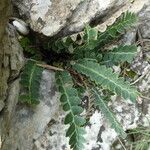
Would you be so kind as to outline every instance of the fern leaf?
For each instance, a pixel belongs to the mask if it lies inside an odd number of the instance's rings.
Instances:
[[[84,52],[90,51],[94,49],[96,50],[99,46],[103,46],[120,35],[121,32],[122,34],[125,30],[126,29],[132,26],[137,20],[137,18],[135,14],[130,12],[127,12],[123,14],[121,18],[117,19],[119,20],[111,26],[110,25],[104,33],[99,33],[97,29],[95,28],[91,28],[91,27],[87,25],[85,28],[83,33],[81,35],[80,33],[76,35],[76,37],[75,42],[72,37],[74,36],[69,36],[62,39],[59,39],[50,44],[48,44],[48,47],[51,48],[58,53],[64,52],[71,53],[71,54],[75,53],[76,57],[83,58],[82,54],[78,55],[77,54],[81,52],[82,53],[86,53]],[[81,44],[77,44],[77,39],[78,35],[80,38]]]
[[[85,51],[80,51],[80,50],[76,52],[73,57],[74,60],[82,59],[86,58],[87,59],[96,59],[99,63],[102,59],[102,54],[98,53],[100,52],[88,51],[89,50]]]
[[[95,101],[95,106],[99,108],[104,115],[111,125],[111,126],[122,138],[126,138],[127,135],[126,134],[123,129],[121,125],[117,120],[116,118],[107,105],[103,100],[100,95],[99,91],[95,89],[92,89],[92,91]]]
[[[39,99],[39,91],[41,78],[43,69],[42,68],[37,66],[36,63],[37,62],[31,61],[29,60],[26,64],[23,72],[21,76],[21,80],[20,82],[23,87],[24,88],[26,92],[20,96],[20,100],[29,104],[38,104],[39,102],[38,97]]]
[[[83,42],[84,44],[83,45],[78,47],[77,49],[84,51],[83,50],[85,51],[86,50],[93,50],[97,44],[98,30],[94,28],[92,28],[88,25],[87,25],[84,30],[83,38]]]
[[[114,48],[113,50],[108,52],[104,54],[104,61],[109,61],[117,63],[119,62],[123,62],[127,61],[127,62],[131,63],[133,59],[137,53],[137,47],[132,45],[127,45],[129,46],[125,45],[127,46],[119,46],[118,48]]]
[[[81,101],[78,96],[77,90],[74,87],[73,89],[73,84],[72,79],[69,73],[67,72],[63,72],[61,73],[57,73],[56,76],[56,81],[59,88],[60,93],[61,91],[61,96],[60,100],[62,104],[63,110],[67,112],[69,112],[68,113],[65,118],[64,123],[66,124],[70,124],[70,126],[67,131],[66,136],[70,138],[69,143],[71,147],[74,150],[80,150],[84,148],[84,144],[85,140],[83,136],[85,133],[85,131],[83,127],[82,127],[85,123],[85,119],[83,119],[80,115],[83,111],[82,107],[81,107],[78,105],[82,102]]]
[[[122,96],[125,99],[129,99],[134,102],[135,102],[139,94],[133,87],[130,87],[130,84],[128,82],[124,82],[124,79],[118,77],[118,74],[112,72],[112,69],[108,68],[107,68],[104,66],[100,66],[98,63],[86,60],[86,59],[82,60],[81,60],[74,64],[73,67],[76,71],[83,74],[87,76],[92,80],[90,81],[94,81],[96,85],[100,85],[104,88],[108,89],[113,92],[114,92],[118,95]]]
[[[123,14],[122,17],[119,18],[118,21],[111,26],[107,28],[107,29],[104,33],[100,33],[98,37],[98,42],[99,40],[98,46],[103,46],[112,40],[116,38],[121,34],[127,29],[131,27],[131,26],[137,22],[137,18],[135,14],[130,12],[127,12]]]

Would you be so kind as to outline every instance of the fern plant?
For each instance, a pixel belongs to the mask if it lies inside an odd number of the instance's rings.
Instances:
[[[117,133],[120,133],[118,134],[122,136],[121,137],[125,138],[126,136],[126,134],[123,129],[120,123],[119,123],[114,115],[109,108],[106,103],[102,98],[100,93],[99,92],[96,88],[93,88],[92,91],[93,97],[95,100],[95,106],[96,106],[100,109],[107,119],[111,125],[112,129],[113,127]]]
[[[104,33],[100,33],[96,28],[91,28],[88,24],[85,28],[84,32],[57,40],[52,43],[48,43],[46,47],[57,54],[60,58],[61,62],[54,62],[54,64],[61,64],[65,71],[57,71],[56,76],[57,83],[59,92],[61,93],[60,101],[62,105],[63,109],[67,114],[63,122],[70,125],[67,131],[66,136],[70,138],[69,143],[73,150],[80,150],[84,149],[85,138],[84,137],[85,131],[84,127],[86,123],[87,119],[83,117],[82,113],[84,109],[81,106],[83,92],[79,93],[78,88],[82,87],[84,90],[82,91],[89,91],[86,89],[91,89],[90,92],[94,100],[94,107],[91,108],[97,108],[102,111],[104,115],[110,123],[112,128],[123,138],[125,138],[126,134],[122,128],[121,124],[117,120],[105,101],[101,95],[105,95],[106,93],[110,93],[108,99],[113,93],[120,96],[126,100],[130,99],[132,102],[136,102],[136,100],[140,94],[137,91],[134,87],[131,87],[129,82],[123,80],[125,79],[116,73],[107,65],[103,62],[112,62],[112,64],[115,64],[127,62],[130,63],[133,59],[136,54],[137,50],[136,46],[134,45],[119,46],[111,50],[104,51],[103,48],[109,42],[117,38],[136,22],[137,18],[133,13],[126,12],[112,26],[108,27]],[[29,103],[36,103],[38,98],[39,89],[42,70],[41,68],[37,67],[36,63],[30,61],[25,68],[23,73],[21,82],[23,86],[27,89],[27,93],[24,95],[22,95],[23,100]],[[61,57],[64,52],[68,57],[70,59],[64,60]],[[102,89],[100,94],[98,89]]]
[[[21,80],[20,82],[23,87],[24,87],[24,91],[23,94],[20,95],[20,100],[23,102],[25,102],[32,105],[39,104],[39,95],[40,83],[42,75],[42,73],[43,69],[40,67],[38,67],[36,62],[31,60],[29,60],[26,64],[24,68],[24,70],[21,76]]]
[[[83,127],[82,127],[85,123],[85,119],[80,116],[80,115],[83,111],[83,108],[80,106],[79,105],[81,102],[80,97],[79,99],[77,91],[74,87],[73,89],[73,84],[72,79],[68,72],[64,72],[56,74],[57,84],[59,88],[59,90],[62,94],[60,100],[62,104],[63,110],[69,113],[66,115],[64,123],[70,125],[69,129],[67,131],[66,136],[69,137],[70,137],[69,143],[74,150],[83,149],[84,147],[83,143],[85,142],[85,138],[83,136],[85,133],[85,131]]]

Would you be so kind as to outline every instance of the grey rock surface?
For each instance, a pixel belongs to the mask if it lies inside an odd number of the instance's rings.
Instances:
[[[11,87],[10,93],[14,93],[14,95],[9,95],[7,99],[11,101],[7,109],[7,113],[6,114],[4,119],[3,117],[4,126],[9,126],[9,130],[7,129],[9,134],[2,145],[2,149],[5,150],[17,150],[15,149],[24,150],[32,150],[34,141],[41,135],[42,135],[46,127],[53,118],[57,118],[59,111],[59,101],[58,103],[59,98],[59,94],[56,90],[55,85],[54,73],[49,72],[44,70],[43,74],[43,78],[41,84],[41,97],[40,99],[41,103],[36,107],[30,107],[18,104],[17,106],[15,101],[18,99],[19,93],[19,88],[19,84],[18,80],[13,84],[12,85],[12,89]],[[8,116],[10,118],[5,118]]]
[[[44,35],[48,36],[52,36],[60,32],[64,34],[68,34],[72,32],[76,32],[82,30],[86,23],[89,23],[94,20],[99,19],[103,22],[106,20],[104,18],[110,17],[112,12],[114,12],[119,9],[125,4],[128,3],[128,0],[105,0],[105,2],[102,0],[45,0],[43,3],[43,0],[17,0],[19,1],[13,0],[14,5],[18,7],[20,15],[25,15],[30,26],[35,32],[41,33]]]
[[[19,93],[19,80],[13,81],[10,86],[10,91],[7,100],[9,102],[4,113],[4,117],[0,119],[1,125],[1,129],[5,129],[0,139],[0,146],[2,150],[69,150],[68,140],[65,136],[66,127],[63,123],[64,117],[65,115],[60,106],[59,99],[60,95],[56,88],[54,73],[44,70],[42,78],[40,92],[40,104],[36,107],[31,107],[19,104],[17,104]],[[79,0],[75,1],[60,1],[54,0],[52,1],[46,0],[43,4],[41,0],[19,0],[13,2],[19,9],[20,15],[26,15],[32,29],[47,36],[51,36],[56,34],[61,31],[69,33],[79,31],[83,28],[84,24],[94,19],[104,15],[109,11],[106,10],[113,10],[118,9],[125,1],[110,1],[106,0],[106,3],[100,0],[91,0],[83,1]],[[150,118],[150,103],[144,98],[136,104],[133,104],[129,102],[125,102],[118,97],[113,96],[109,105],[115,113],[118,119],[123,125],[124,130],[135,128],[140,124],[147,126],[149,125],[145,117]],[[87,133],[86,136],[87,142],[85,145],[85,150],[110,150],[113,142],[117,136],[116,132],[112,129],[110,127],[101,112],[95,110],[95,112],[90,119],[90,123],[86,128]],[[150,58],[148,42],[145,42],[140,48],[139,54],[133,62],[131,67],[137,74],[137,78],[143,75],[145,76],[135,84],[145,97],[150,97],[150,81],[149,70],[147,71],[149,67],[149,60],[144,58]],[[17,69],[18,67],[19,72],[23,64],[22,54],[19,47],[16,51],[16,55],[12,55],[13,59],[11,65],[13,71],[12,78],[17,77],[19,73]],[[150,24],[147,18],[149,15],[149,7],[145,6],[145,8],[141,11],[139,15],[144,14],[147,20],[142,26],[142,35],[145,39],[150,37],[146,29],[150,29]],[[135,40],[136,30],[125,35],[124,43],[130,44]],[[146,115],[140,116],[142,111]],[[17,59],[22,63],[17,63]],[[21,55],[17,56],[19,51]],[[145,71],[148,72],[144,75]],[[17,44],[17,41],[13,42]],[[117,7],[114,9],[113,6]]]
[[[11,46],[10,61],[11,76],[10,74],[11,81],[12,80],[17,77],[20,73],[20,72],[24,65],[25,59],[24,61],[23,50],[19,42],[17,37],[17,33],[14,27],[10,24],[8,24],[8,26],[7,31],[9,36],[9,40],[8,43],[10,43],[6,46],[8,46],[8,50]]]
[[[135,128],[139,126],[140,125],[149,126],[148,119],[150,119],[150,102],[142,97],[142,100],[139,100],[137,104],[133,104],[129,102],[126,102],[118,97],[114,96],[109,104],[115,113],[119,121],[123,124],[123,128],[126,130]],[[112,144],[115,140],[117,136],[117,135],[113,129],[111,129],[109,125],[101,113],[101,112],[96,111],[93,115],[90,120],[90,126],[86,127],[87,134],[86,135],[87,142],[85,145],[85,150],[110,150]],[[46,149],[51,150],[49,149],[56,150],[68,150],[68,146],[67,141],[69,140],[64,137],[65,132],[66,128],[67,127],[62,124],[63,120],[63,115],[64,115],[61,111],[60,113],[60,117],[55,119],[51,125],[46,128],[42,136],[39,137],[35,142],[35,150],[44,150]],[[150,57],[150,55],[149,50],[144,50],[150,48],[150,46],[146,42],[144,47],[139,47],[139,51],[137,56],[133,62],[131,66],[131,69],[135,71],[137,74],[137,79],[142,76],[143,76],[143,78],[137,82],[135,84],[143,95],[148,98],[150,97],[150,71],[149,69],[150,65],[148,59],[144,59]],[[135,40],[136,34],[136,29],[131,32],[130,30],[124,37],[124,39],[122,42],[126,44],[131,44],[136,41]],[[150,29],[149,23],[150,22],[146,21],[142,25],[142,29],[147,28],[141,32],[143,35],[147,34],[146,29]],[[146,10],[149,10],[150,8],[148,4],[140,13],[139,16],[141,13],[145,16],[149,16],[149,12]],[[143,23],[144,18],[142,18],[140,22]],[[148,21],[147,17],[144,19]],[[150,38],[150,34],[149,36],[146,38]],[[145,115],[141,115],[142,112]]]
[[[4,51],[4,58],[1,59],[1,61],[3,60],[2,65],[3,63],[3,68],[0,70],[4,72],[3,73],[1,77],[1,81],[4,87],[5,85],[6,91],[4,93],[4,98],[0,95],[0,111],[2,110],[5,104],[4,105],[4,100],[5,100],[7,91],[9,91],[8,88],[8,83],[12,81],[19,76],[21,70],[24,64],[24,60],[23,51],[22,47],[20,45],[16,36],[16,32],[12,25],[8,24],[8,27],[6,28],[7,34],[7,36],[3,38],[3,43],[5,44]],[[4,82],[5,81],[7,82]]]
[[[4,66],[10,69],[7,70],[7,72],[5,67],[4,72],[4,76],[7,80],[6,85],[7,83],[7,89],[6,96],[4,100],[4,101],[0,101],[0,113],[1,111],[0,120],[0,130],[1,140],[7,142],[5,139],[9,131],[9,128],[12,124],[12,118],[14,118],[14,112],[18,101],[18,97],[20,89],[19,84],[19,77],[18,79],[21,70],[24,65],[24,61],[23,50],[18,41],[16,34],[16,32],[12,25],[8,24],[7,31],[7,35],[5,39],[4,37],[5,43],[5,48],[4,46],[5,53],[5,57]],[[1,148],[1,143],[5,148],[5,144],[0,142],[0,146]],[[2,78],[1,76],[1,80],[5,80]],[[10,141],[7,143],[11,143]],[[10,139],[12,140],[11,137]],[[1,100],[1,96],[0,99]]]

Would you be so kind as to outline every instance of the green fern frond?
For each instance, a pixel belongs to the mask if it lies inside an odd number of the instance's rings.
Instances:
[[[98,46],[103,46],[108,43],[112,40],[116,38],[121,34],[127,29],[129,28],[137,22],[137,17],[134,13],[128,12],[127,12],[123,14],[122,17],[119,18],[112,26],[108,27],[106,31],[104,33],[100,33],[98,37],[98,42],[99,40]]]
[[[89,50],[93,50],[96,46],[97,44],[98,30],[89,26],[90,25],[87,25],[84,30],[84,33],[82,39],[83,37],[83,42],[82,40],[83,44],[82,45],[77,47],[76,50],[81,50],[82,51]]]
[[[119,20],[111,26],[110,25],[104,33],[99,33],[98,30],[87,25],[84,30],[82,34],[79,33],[79,34],[75,36],[78,37],[78,35],[81,42],[82,43],[78,44],[77,45],[78,41],[76,37],[75,42],[72,37],[74,36],[69,36],[62,39],[58,39],[57,41],[52,44],[48,45],[51,46],[48,48],[51,48],[58,53],[65,52],[76,55],[73,57],[76,59],[80,59],[84,58],[85,55],[89,55],[89,52],[90,54],[92,49],[92,52],[96,52],[99,46],[103,46],[109,42],[117,37],[122,33],[128,28],[132,26],[137,20],[137,18],[134,13],[129,12],[125,12]]]
[[[66,52],[71,54],[72,53],[73,53],[75,45],[74,41],[72,40],[70,36],[66,37],[65,37],[61,39],[59,39],[52,44],[52,47],[53,51],[58,52],[56,53],[61,53],[64,52],[62,53]]]
[[[63,72],[61,73],[57,73],[56,76],[56,81],[59,88],[60,93],[61,91],[61,96],[60,100],[62,104],[63,110],[67,112],[69,112],[68,113],[65,118],[64,123],[70,125],[69,129],[67,131],[66,136],[70,138],[69,143],[71,147],[74,150],[80,150],[84,148],[84,144],[85,140],[83,136],[85,133],[85,131],[83,127],[82,127],[85,123],[85,119],[84,119],[79,115],[83,112],[83,108],[78,105],[82,102],[81,101],[78,96],[77,90],[74,87],[73,89],[73,84],[72,79],[69,73],[67,72]]]
[[[121,96],[125,99],[129,99],[134,102],[135,102],[139,94],[138,93],[133,87],[132,88],[128,82],[124,82],[124,79],[120,77],[119,79],[118,74],[114,73],[113,73],[111,68],[107,68],[104,66],[100,66],[98,63],[86,60],[87,59],[84,59],[79,61],[72,66],[76,71],[85,75],[90,78],[90,80],[95,82],[96,85],[100,85],[104,88],[108,89],[116,94]]]
[[[25,93],[20,96],[20,100],[29,104],[38,104],[39,102],[39,93],[40,83],[42,75],[43,70],[42,68],[37,66],[36,63],[36,62],[29,60],[26,64],[22,74],[21,76],[21,80],[20,82],[22,86],[25,90]]]
[[[92,89],[93,96],[95,100],[95,106],[99,108],[104,115],[111,125],[111,126],[122,138],[126,138],[127,135],[126,134],[123,129],[121,125],[117,120],[116,118],[107,105],[103,100],[101,96],[100,95],[99,91],[96,89]]]
[[[24,38],[20,39],[20,44],[25,51],[33,55],[36,54],[36,50],[35,49],[31,47],[32,43],[30,39],[26,37],[22,37]]]
[[[99,63],[102,59],[102,54],[98,53],[100,52],[88,51],[89,50],[85,51],[79,51],[81,52],[77,51],[74,55],[73,58],[75,60],[87,58],[85,59],[96,59]]]
[[[84,34],[82,36],[81,34],[82,40],[82,44],[77,46],[76,47],[74,50],[74,57],[72,57],[76,60],[78,59],[89,58],[94,59],[96,58],[99,62],[102,58],[102,55],[93,49],[97,46],[98,42],[97,38],[98,36],[98,30],[94,28],[93,28],[88,25],[89,26],[86,26],[84,30]]]
[[[78,50],[82,51],[85,50],[91,50],[96,47],[97,42],[98,30],[94,28],[92,28],[88,25],[87,25],[84,30],[84,34],[79,34],[75,36],[79,36],[81,38],[78,42],[77,38],[74,42],[71,35],[62,39],[58,39],[57,41],[53,43],[52,48],[52,49],[58,53],[64,52],[73,53]],[[79,44],[79,42],[80,41],[83,43]]]
[[[115,48],[112,50],[108,52],[105,52],[104,55],[104,61],[110,61],[116,63],[128,61],[126,62],[131,63],[133,59],[137,53],[137,47],[133,45],[127,45],[125,46],[120,46],[116,48]]]

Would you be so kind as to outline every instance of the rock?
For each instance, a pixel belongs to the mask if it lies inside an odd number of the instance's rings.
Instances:
[[[16,106],[18,99],[20,89],[19,84],[19,75],[24,63],[23,51],[19,43],[16,35],[16,31],[14,29],[12,25],[8,24],[7,30],[7,34],[6,38],[3,38],[5,44],[4,51],[5,52],[4,56],[5,60],[3,65],[4,65],[2,69],[4,75],[4,79],[2,76],[1,79],[6,85],[6,88],[5,95],[4,99],[1,99],[2,97],[0,96],[0,113],[1,111],[0,120],[0,134],[3,147],[5,144],[3,146],[3,141],[5,141],[6,134],[8,133],[9,126],[11,126],[13,115],[15,111]]]
[[[51,120],[57,118],[60,110],[59,105],[60,103],[58,102],[59,98],[59,94],[56,90],[55,83],[54,73],[49,72],[44,70],[43,74],[40,93],[41,93],[40,100],[40,104],[36,107],[30,107],[23,105],[18,104],[17,106],[15,101],[18,99],[19,93],[18,89],[19,83],[17,79],[13,85],[12,83],[12,88],[10,89],[10,93],[12,93],[8,96],[8,100],[12,102],[9,104],[8,108],[7,108],[5,117],[3,119],[3,124],[9,126],[4,130],[7,130],[8,135],[5,135],[5,139],[2,145],[3,145],[2,150],[7,150],[5,149],[14,150],[18,149],[21,150],[31,150],[33,149],[33,145],[37,138],[42,135],[45,130],[45,129]]]
[[[85,145],[85,149],[88,150],[110,150],[110,148],[113,142],[116,138],[117,136],[116,132],[112,129],[107,121],[104,117],[99,111],[95,111],[95,112],[90,119],[89,123],[90,124],[86,126],[86,130],[87,134],[86,133],[85,138],[87,141]],[[69,149],[68,140],[65,136],[66,127],[63,123],[64,117],[64,115],[60,109],[58,113],[60,115],[56,118],[54,118],[51,122],[46,128],[43,134],[35,141],[34,150],[47,150],[45,149],[52,150],[67,150]],[[135,104],[127,103],[119,99],[114,98],[114,100],[111,104],[111,106],[117,115],[118,120],[122,123],[125,130],[130,129],[137,127],[137,123],[139,119],[140,116],[137,108]]]
[[[140,26],[139,27],[142,34],[142,37],[145,38],[150,38],[150,32],[149,27],[150,29],[150,23],[149,25],[150,21],[150,15],[149,17],[150,11],[150,1],[148,1],[144,7],[142,11],[141,10],[139,14],[140,20]]]
[[[18,148],[20,150],[26,150],[26,149],[30,150],[34,149],[35,150],[67,150],[69,147],[68,142],[68,138],[65,137],[65,133],[67,128],[63,123],[65,115],[60,106],[59,99],[60,94],[56,91],[54,73],[48,71],[44,71],[42,77],[40,93],[40,104],[35,107],[31,107],[20,104],[16,105],[18,97],[19,83],[20,82],[16,81],[10,87],[10,93],[16,93],[8,96],[8,100],[12,102],[8,106],[7,112],[3,121],[3,125],[8,127],[6,132],[9,133],[5,138],[5,140],[2,145],[3,145],[2,150],[8,149],[13,150]],[[89,150],[100,149],[109,150],[112,143],[117,135],[115,131],[111,129],[108,123],[104,117],[100,112],[96,111],[90,119],[89,124],[86,128],[87,133],[85,137],[87,141],[85,145],[85,149]],[[139,115],[135,105],[121,101],[120,103],[120,99],[114,101],[111,105],[114,111],[117,115],[118,120],[123,123],[124,129],[136,127],[136,122],[138,119]]]
[[[60,95],[56,88],[54,73],[45,70],[43,73],[40,89],[40,103],[37,107],[26,106],[21,104],[17,104],[19,93],[19,79],[15,80],[19,73],[23,63],[22,53],[20,49],[16,47],[17,41],[12,40],[12,47],[16,48],[13,55],[11,54],[12,58],[11,63],[12,75],[11,73],[12,83],[11,81],[7,101],[7,106],[4,113],[3,118],[0,118],[1,132],[0,144],[2,150],[69,150],[68,140],[65,136],[66,127],[63,123],[65,114],[61,109],[59,99]],[[60,0],[62,1],[55,0],[51,1],[47,0],[42,3],[42,0],[20,0],[13,3],[19,8],[20,15],[26,15],[28,21],[32,29],[37,32],[47,36],[52,36],[60,32],[67,34],[79,31],[84,27],[84,23],[88,23],[96,19],[103,18],[105,22],[104,16],[105,14],[108,18],[111,13],[119,8],[128,1],[114,0],[110,1],[106,0],[106,2],[99,0],[90,0],[84,1],[78,0],[74,1],[72,0],[68,1]],[[112,129],[111,129],[109,124],[100,111],[95,111],[86,127],[87,134],[85,136],[87,141],[85,145],[85,150],[110,150],[113,142],[117,136],[116,132]],[[140,124],[148,126],[147,120],[144,117],[150,118],[150,103],[142,99],[143,104],[132,104],[128,101],[126,102],[119,98],[114,96],[109,104],[110,108],[115,112],[116,116],[123,126],[124,130],[135,128]],[[149,65],[147,60],[143,61],[143,52],[139,54],[132,64],[132,70],[137,71],[137,75],[142,75],[144,68]],[[140,91],[143,92],[145,97],[149,96],[149,77],[147,74],[137,85]],[[135,39],[136,33],[128,34],[125,36],[124,43],[131,44]],[[141,112],[144,108],[145,117],[141,116]],[[145,33],[147,30],[143,30],[143,37]],[[144,23],[143,28],[148,25]]]
[[[105,0],[105,2],[103,2],[103,0],[57,0],[50,1],[52,0],[47,0],[43,2],[42,0],[30,0],[32,1],[24,0],[18,0],[20,1],[13,0],[14,5],[19,9],[20,16],[25,15],[30,26],[35,32],[41,33],[44,35],[48,36],[52,36],[60,32],[64,34],[68,34],[72,32],[76,32],[82,30],[86,23],[89,23],[96,19],[103,21],[101,22],[105,21],[104,18],[106,18],[110,17],[112,13],[121,8],[124,4],[128,3],[128,0]]]
[[[3,110],[3,115],[0,116],[0,134],[1,144],[0,149],[11,149],[12,147],[13,136],[15,136],[15,134],[13,135],[9,135],[7,134],[11,131],[8,130],[12,127],[13,128],[12,120],[14,119],[14,115],[17,102],[18,102],[19,90],[20,90],[19,87],[20,87],[19,84],[19,80],[17,80],[13,81],[9,86],[9,89],[7,97],[8,102],[7,103],[7,110],[6,108],[4,112]],[[6,106],[6,101],[5,104]]]
[[[7,90],[9,82],[13,81],[14,79],[18,77],[22,68],[24,64],[24,60],[23,51],[22,47],[20,45],[16,36],[16,32],[12,25],[10,24],[8,24],[7,29],[7,36],[3,38],[3,43],[5,44],[4,49],[4,55],[2,51],[2,53],[4,58],[0,60],[3,60],[3,62],[1,62],[3,65],[2,70],[1,68],[2,74],[0,84],[1,84],[5,87],[2,88],[6,89],[3,91],[3,95],[2,97],[0,93],[0,110],[0,112],[4,105],[3,101],[6,99],[6,95],[8,90]],[[0,91],[1,94],[2,91]],[[1,87],[0,89],[1,90]]]
[[[11,80],[12,80],[17,77],[20,73],[20,72],[24,65],[25,59],[24,61],[23,50],[18,40],[16,35],[16,31],[12,25],[10,24],[8,24],[8,28],[7,31],[9,35],[9,47],[11,47],[10,62],[11,74],[10,76]]]
[[[11,4],[9,0],[4,0],[6,1],[1,1],[0,4],[0,16],[1,20],[0,27],[0,102],[1,100],[0,108],[2,109],[4,105],[3,104],[3,103],[6,98],[8,86],[7,84],[10,74],[9,59],[11,51],[10,52],[9,46],[10,46],[8,42],[9,41],[8,39],[8,35],[5,31],[5,28],[7,24],[9,17],[11,14],[10,7],[11,9]]]
[[[3,101],[0,101],[0,111],[4,108],[5,104]]]

